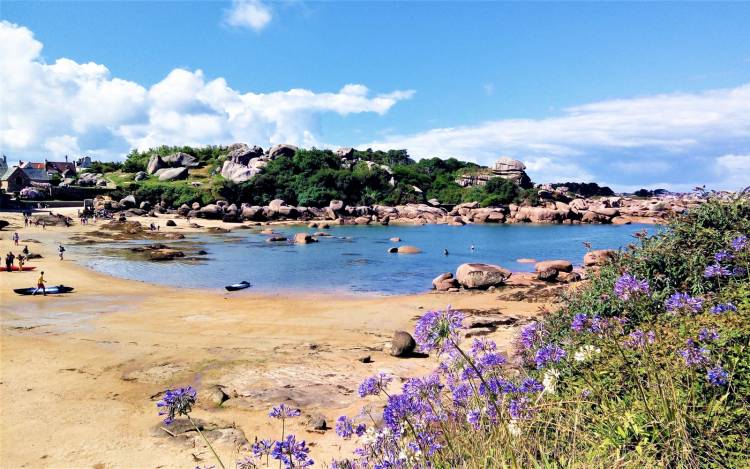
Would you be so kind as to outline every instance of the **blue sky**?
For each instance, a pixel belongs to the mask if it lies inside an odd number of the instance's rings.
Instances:
[[[488,164],[502,154],[525,160],[534,181],[597,180],[625,190],[642,186],[687,189],[696,184],[733,189],[750,182],[750,3],[718,3],[280,2],[10,2],[2,4],[3,35],[15,38],[3,42],[3,106],[0,113],[3,152],[13,159],[81,152],[105,158],[120,158],[129,148],[164,143],[218,144],[239,140],[264,146],[283,140],[307,146],[405,147],[417,157],[451,155]]]

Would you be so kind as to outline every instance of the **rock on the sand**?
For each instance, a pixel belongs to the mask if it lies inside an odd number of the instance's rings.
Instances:
[[[317,414],[310,417],[307,424],[307,430],[312,431],[321,432],[327,430],[328,428],[326,420],[324,416],[320,414]]]
[[[477,263],[466,263],[459,266],[455,276],[459,284],[468,289],[485,289],[494,286],[502,285],[511,275],[510,271],[502,267],[497,265]]]
[[[615,257],[616,251],[612,250],[594,250],[586,253],[583,259],[584,266],[599,266],[603,265],[608,261]]]
[[[175,222],[176,221],[169,219],[171,220],[167,220],[166,225],[166,226],[173,227],[177,226]]]
[[[559,271],[550,267],[549,269],[538,271],[537,278],[540,280],[550,282],[555,280],[559,276]]]
[[[433,279],[432,283],[433,289],[440,291],[447,291],[458,286],[458,282],[457,281],[450,272],[446,272]]]
[[[219,406],[223,403],[230,398],[225,392],[223,386],[216,384],[204,388],[198,392],[198,398],[199,402],[208,402],[215,406]]]
[[[567,273],[560,273],[558,276],[558,281],[566,283],[570,283],[577,282],[581,280],[581,275],[577,272],[571,272]]]
[[[415,254],[423,252],[418,248],[414,246],[406,245],[405,245],[398,247],[397,253],[401,254]]]
[[[553,269],[559,272],[570,272],[574,269],[572,263],[566,260],[551,260],[539,262],[535,265],[535,269],[537,272],[541,272]]]
[[[416,343],[413,337],[408,332],[397,330],[394,334],[391,344],[390,355],[397,357],[404,357],[413,353],[416,347]]]

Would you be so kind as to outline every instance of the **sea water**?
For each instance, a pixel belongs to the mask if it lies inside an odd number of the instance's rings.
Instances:
[[[525,224],[503,225],[476,224],[459,227],[443,225],[403,226],[334,226],[326,231],[331,237],[320,237],[318,243],[306,244],[270,243],[266,241],[268,237],[251,230],[234,230],[230,234],[216,235],[200,234],[190,235],[181,243],[170,243],[179,250],[182,243],[196,244],[208,253],[203,261],[178,260],[158,262],[128,258],[113,253],[113,244],[101,243],[74,247],[71,254],[87,251],[83,263],[94,270],[119,277],[172,286],[198,288],[222,288],[226,285],[246,280],[252,284],[252,291],[275,292],[303,291],[310,292],[365,292],[381,294],[403,294],[423,292],[431,289],[431,279],[444,272],[454,272],[460,264],[470,262],[498,264],[513,271],[532,271],[535,265],[516,261],[523,258],[540,260],[565,259],[580,265],[589,243],[593,249],[619,249],[637,241],[633,234],[645,230],[653,234],[656,228],[644,225],[539,225]],[[314,231],[301,226],[273,227],[276,232],[291,239],[295,233]],[[387,249],[401,245],[413,245],[423,250],[418,254],[389,254]],[[117,243],[117,247],[148,243],[149,242]],[[390,242],[393,237],[400,237],[402,242]]]

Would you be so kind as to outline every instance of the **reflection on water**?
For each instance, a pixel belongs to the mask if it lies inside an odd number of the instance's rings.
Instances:
[[[207,253],[208,262],[184,262],[179,260],[159,263],[125,258],[115,254],[107,244],[77,246],[72,249],[89,253],[85,264],[96,270],[120,277],[180,287],[217,288],[243,280],[251,281],[254,290],[270,291],[291,290],[368,292],[390,294],[416,293],[430,289],[431,279],[443,272],[454,271],[463,262],[482,262],[498,264],[515,271],[532,271],[533,264],[515,262],[520,258],[547,259],[566,259],[579,264],[586,251],[585,242],[591,243],[593,249],[622,247],[634,241],[633,234],[644,229],[654,232],[654,228],[640,225],[578,225],[469,225],[462,227],[439,225],[418,226],[335,226],[328,232],[333,236],[320,238],[318,243],[303,245],[267,243],[267,236],[248,230],[234,231],[228,243],[220,235],[193,235],[187,240],[193,248],[198,243]],[[387,254],[387,248],[403,244],[413,245],[422,249],[423,253],[412,255]],[[295,232],[306,231],[303,227],[286,227],[275,230],[291,239]],[[389,242],[390,237],[401,237],[401,243]],[[443,249],[448,249],[449,255],[443,255]]]

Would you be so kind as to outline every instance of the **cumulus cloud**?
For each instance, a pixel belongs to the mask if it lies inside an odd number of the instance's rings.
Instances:
[[[226,12],[225,19],[225,23],[234,27],[254,29],[256,32],[265,28],[272,19],[272,14],[270,8],[259,0],[233,0],[231,9]]]
[[[50,64],[41,60],[42,45],[28,28],[0,21],[0,109],[0,146],[3,152],[21,159],[68,154],[89,153],[105,158],[121,157],[130,148],[144,149],[160,145],[194,145],[223,144],[238,141],[260,144],[289,143],[307,146],[319,145],[320,118],[323,113],[334,113],[343,116],[355,113],[385,114],[397,103],[412,96],[412,90],[373,95],[365,85],[349,84],[338,91],[317,93],[303,88],[267,93],[241,92],[230,87],[223,78],[207,79],[201,70],[174,69],[160,82],[148,88],[134,82],[112,77],[106,66],[94,63],[79,63],[63,57]]]
[[[363,145],[378,149],[406,147],[415,157],[454,156],[488,164],[504,153],[526,161],[532,178],[538,181],[559,181],[577,175],[576,180],[596,178],[624,185],[631,183],[650,184],[669,179],[686,186],[705,183],[731,188],[736,182],[750,184],[748,172],[730,179],[727,172],[711,172],[714,167],[736,161],[731,159],[719,160],[719,156],[738,151],[750,151],[750,83],[735,88],[711,90],[699,93],[677,93],[604,101],[568,108],[559,116],[541,119],[510,119],[491,121],[469,126],[433,129],[411,135],[391,135],[382,140]]]

